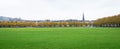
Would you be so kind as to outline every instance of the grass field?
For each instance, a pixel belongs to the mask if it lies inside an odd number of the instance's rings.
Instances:
[[[120,28],[0,28],[0,49],[120,49]]]

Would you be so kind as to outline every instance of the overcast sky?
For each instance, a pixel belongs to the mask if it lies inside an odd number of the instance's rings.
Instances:
[[[82,19],[82,15],[84,11],[85,19],[88,20],[96,20],[94,19],[110,16],[120,14],[120,0],[0,0],[0,16],[5,16],[15,18],[15,17],[29,20],[43,20],[47,19],[54,20],[61,20],[72,19],[76,19],[80,20]]]

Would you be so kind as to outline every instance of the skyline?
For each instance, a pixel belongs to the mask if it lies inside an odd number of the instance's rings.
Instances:
[[[120,5],[119,7],[120,3],[120,0],[94,0],[88,1],[90,0],[0,0],[0,16],[5,16],[15,18],[20,18],[28,20],[44,20],[48,19],[53,20],[62,20],[73,19],[82,20],[82,17],[83,13],[84,13],[86,21],[87,20],[93,20],[104,17],[111,16],[115,15],[120,14]]]

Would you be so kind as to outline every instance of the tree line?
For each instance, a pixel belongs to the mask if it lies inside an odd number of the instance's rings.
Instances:
[[[120,27],[120,14],[118,15],[110,16],[108,17],[100,18],[96,20],[92,21],[82,21],[84,22],[76,21],[65,21],[61,22],[61,21],[56,22],[52,21],[41,21],[43,22],[35,21],[0,21],[0,27],[92,27],[90,26],[95,27]]]
[[[118,15],[117,15],[106,17],[98,19],[95,21],[94,22],[94,26],[101,27],[120,27],[120,14]]]
[[[78,27],[89,26],[89,23],[77,22],[43,22],[29,21],[1,21],[0,23],[0,27]]]

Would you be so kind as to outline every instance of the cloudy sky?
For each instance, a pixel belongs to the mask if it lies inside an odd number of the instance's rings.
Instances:
[[[76,19],[80,20],[82,19],[82,15],[84,11],[85,18],[88,20],[94,20],[98,18],[110,16],[120,14],[120,0],[0,0],[0,16],[5,16],[15,18],[15,17],[29,20],[43,20],[47,19],[54,20],[61,20],[72,19]]]

